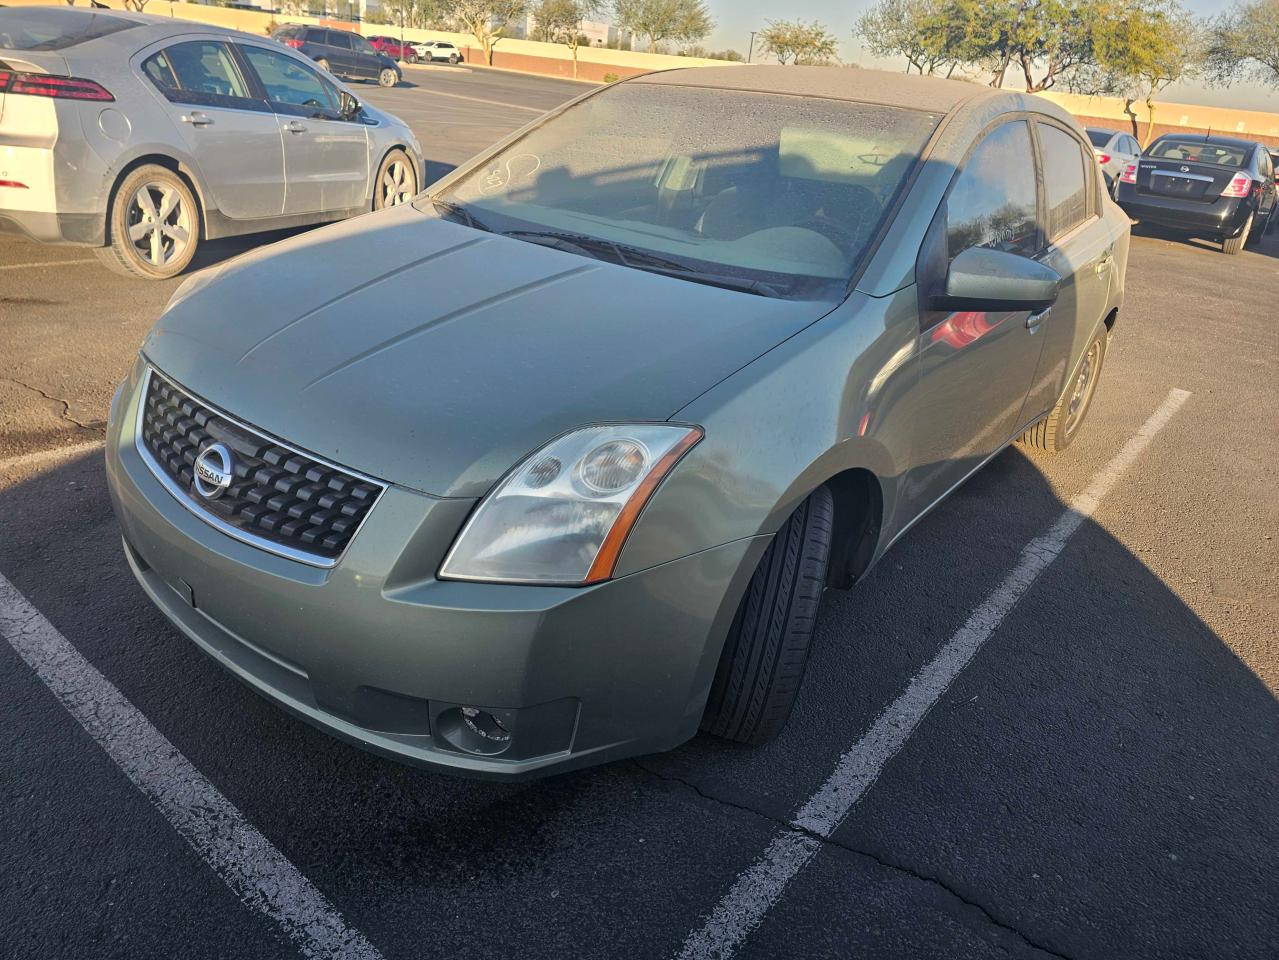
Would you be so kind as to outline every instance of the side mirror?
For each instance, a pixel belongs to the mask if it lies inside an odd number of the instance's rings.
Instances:
[[[343,120],[353,120],[358,116],[361,109],[361,105],[357,99],[349,93],[342,91],[340,100],[341,110],[341,116]]]
[[[952,260],[946,276],[944,292],[931,298],[933,310],[983,310],[992,312],[1026,310],[1041,311],[1049,307],[1056,301],[1061,278],[1056,271],[1035,261],[1015,254],[987,248],[973,247],[962,252]]]

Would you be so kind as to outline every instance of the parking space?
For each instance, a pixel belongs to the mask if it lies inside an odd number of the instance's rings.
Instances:
[[[146,599],[125,565],[105,486],[99,444],[110,395],[178,281],[143,283],[115,277],[82,250],[0,240],[0,582],[0,717],[0,810],[1,942],[13,957],[91,956],[674,957],[1273,957],[1279,953],[1279,641],[1275,412],[1279,412],[1279,236],[1234,257],[1141,229],[1133,238],[1127,304],[1085,433],[1058,458],[1010,448],[918,525],[853,592],[827,592],[805,688],[781,738],[755,750],[700,736],[673,752],[522,785],[472,782],[407,768],[332,740],[255,696],[174,630]],[[408,68],[400,89],[354,88],[413,125],[435,174],[586,87],[495,72]],[[255,237],[207,245],[206,266],[273,238]],[[98,675],[130,710],[103,711]]]

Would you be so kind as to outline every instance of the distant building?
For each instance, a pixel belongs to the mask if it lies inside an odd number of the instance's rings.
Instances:
[[[618,49],[631,49],[632,39],[631,32],[604,21],[583,21],[581,25],[581,36],[585,37],[589,45],[595,47],[610,47]],[[519,32],[515,30],[515,24],[507,35],[523,39],[540,39],[535,19],[531,13],[525,20],[518,24]]]

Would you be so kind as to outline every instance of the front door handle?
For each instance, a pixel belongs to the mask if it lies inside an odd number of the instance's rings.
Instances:
[[[180,117],[181,121],[197,127],[211,125],[213,122],[212,118],[201,112],[197,111],[193,111]]]
[[[1051,306],[1041,311],[1029,314],[1025,322],[1026,329],[1033,335],[1038,331],[1042,322],[1051,312]]]
[[[285,125],[285,129],[292,133],[306,133],[307,127],[299,121],[294,120],[289,122]]]

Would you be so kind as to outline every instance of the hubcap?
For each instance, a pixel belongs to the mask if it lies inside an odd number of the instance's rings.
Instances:
[[[408,202],[415,194],[415,177],[404,160],[394,160],[387,168],[383,176],[381,186],[382,190],[383,206],[388,207],[402,204]]]
[[[1082,363],[1076,379],[1074,389],[1067,410],[1065,429],[1067,435],[1071,434],[1078,424],[1091,396],[1095,381],[1095,373],[1100,357],[1101,341],[1093,341]]]
[[[181,257],[190,245],[192,233],[190,214],[179,193],[172,185],[157,181],[146,183],[136,191],[130,203],[127,214],[127,225],[129,240],[135,253],[144,261],[156,267],[162,267]]]

